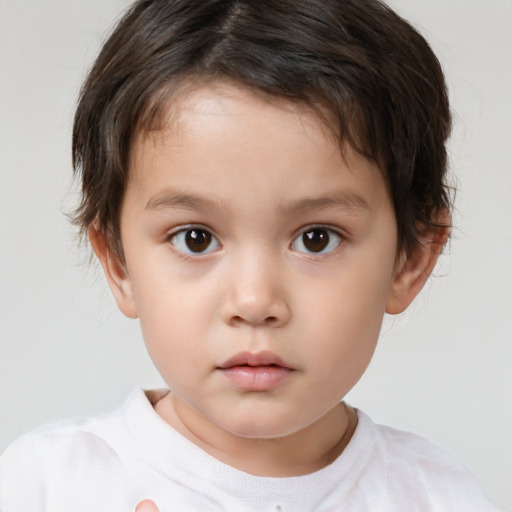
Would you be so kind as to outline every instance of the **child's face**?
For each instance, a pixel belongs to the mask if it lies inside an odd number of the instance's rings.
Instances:
[[[365,370],[374,351],[385,309],[393,288],[397,239],[394,211],[383,178],[376,166],[349,150],[348,164],[341,156],[337,145],[314,115],[290,105],[271,104],[249,92],[225,85],[197,90],[172,107],[180,113],[169,121],[168,128],[138,139],[134,144],[131,174],[121,214],[121,237],[127,266],[114,278],[118,303],[128,316],[139,316],[147,348],[160,373],[182,403],[205,420],[242,437],[276,437],[298,431],[326,415],[356,383]]]

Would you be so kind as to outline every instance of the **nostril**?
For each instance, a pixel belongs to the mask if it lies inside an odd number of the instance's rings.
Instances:
[[[224,322],[233,327],[251,326],[254,327],[270,327],[274,328],[287,324],[291,316],[291,312],[287,304],[284,300],[273,300],[272,297],[263,298],[256,295],[252,296],[247,291],[246,295],[242,296],[235,294],[230,295],[222,305],[221,316]]]
[[[265,317],[262,321],[258,321],[253,319],[248,319],[238,315],[232,317],[232,324],[237,325],[249,323],[255,326],[272,326],[279,323],[279,318],[275,316],[271,316]]]

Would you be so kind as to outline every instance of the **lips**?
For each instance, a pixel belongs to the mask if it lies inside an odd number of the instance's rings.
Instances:
[[[295,370],[284,362],[281,358],[270,352],[266,351],[257,353],[244,352],[236,355],[218,367],[219,372],[234,386],[244,391],[270,391],[284,384]]]
[[[252,367],[265,366],[278,366],[292,369],[278,356],[268,351],[256,353],[247,352],[239,353],[224,363],[218,368],[225,369],[238,366],[248,366]]]

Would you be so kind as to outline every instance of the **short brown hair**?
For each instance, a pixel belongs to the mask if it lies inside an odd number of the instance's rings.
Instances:
[[[451,121],[446,86],[440,64],[425,39],[407,22],[378,0],[139,0],[129,10],[104,45],[83,86],[75,118],[73,133],[73,163],[82,183],[82,200],[73,217],[84,233],[93,221],[106,234],[113,249],[122,257],[119,224],[120,210],[128,178],[130,150],[135,135],[154,126],[155,121],[167,105],[166,99],[191,78],[228,79],[262,94],[312,107],[320,114],[327,113],[326,121],[342,146],[347,143],[378,165],[385,176],[396,213],[399,250],[410,251],[418,243],[422,228],[439,226],[440,213],[450,210],[450,197],[446,179],[447,158],[445,144],[450,131]]]

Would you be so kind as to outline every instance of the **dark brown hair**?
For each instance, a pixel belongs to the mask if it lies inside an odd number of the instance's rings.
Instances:
[[[446,87],[440,64],[425,39],[409,24],[379,0],[139,0],[129,10],[104,45],[82,89],[73,129],[73,158],[75,170],[82,182],[82,200],[73,217],[84,233],[93,221],[106,234],[113,249],[122,257],[119,224],[120,210],[128,177],[130,150],[135,134],[153,129],[170,96],[180,92],[187,80],[227,79],[270,97],[298,103],[314,109],[324,119],[343,147],[346,142],[377,164],[385,176],[396,213],[398,232],[398,249],[408,252],[419,242],[422,229],[439,226],[441,214],[450,209],[449,189],[446,183],[447,156],[445,146],[451,123]]]

